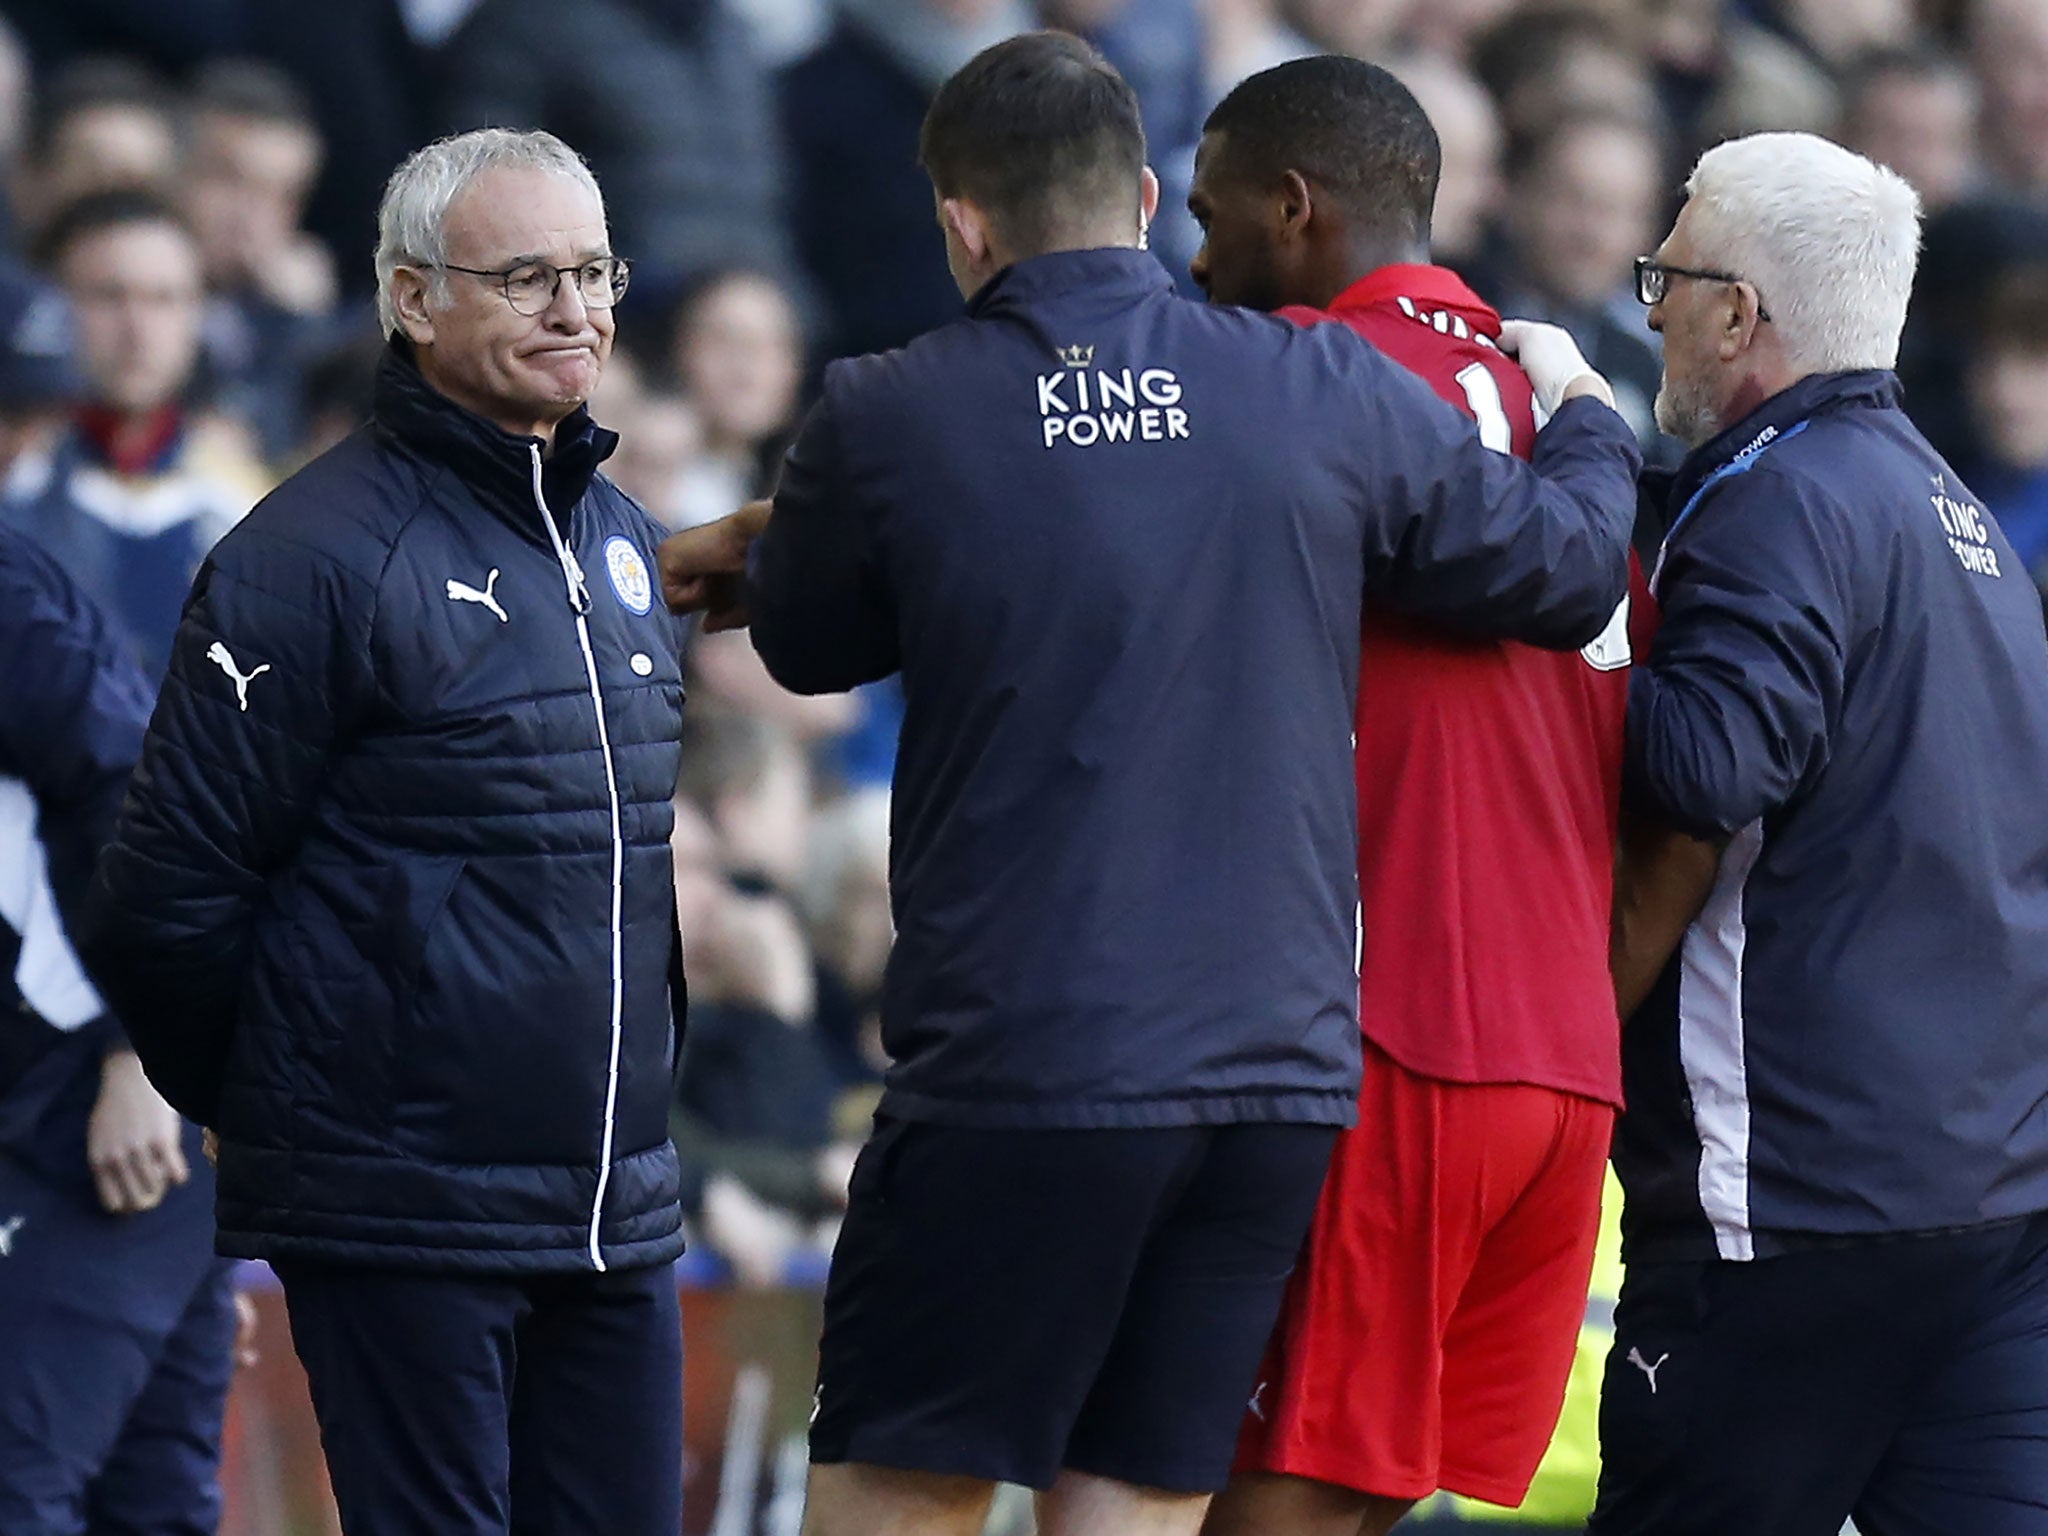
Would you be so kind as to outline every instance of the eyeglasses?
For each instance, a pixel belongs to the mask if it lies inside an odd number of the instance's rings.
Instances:
[[[514,311],[523,316],[540,315],[554,303],[563,276],[573,276],[575,289],[585,307],[595,309],[611,308],[625,292],[630,279],[631,263],[623,257],[605,256],[566,269],[542,262],[525,262],[503,270],[477,269],[443,263],[437,264],[444,270],[462,273],[495,282]]]
[[[1634,279],[1636,296],[1644,306],[1653,306],[1665,299],[1670,277],[1682,277],[1732,284],[1743,284],[1749,281],[1734,274],[1713,270],[1671,266],[1661,263],[1653,256],[1644,255],[1634,259]],[[1768,323],[1772,318],[1758,296],[1758,320]]]

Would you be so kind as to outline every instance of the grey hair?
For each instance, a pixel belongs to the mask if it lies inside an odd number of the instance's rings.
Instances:
[[[401,330],[391,294],[392,274],[402,265],[434,269],[430,280],[438,296],[445,280],[437,267],[446,260],[445,223],[449,207],[480,173],[498,167],[532,168],[559,174],[585,187],[603,207],[601,192],[587,164],[578,153],[551,132],[482,128],[439,139],[412,153],[389,177],[380,203],[375,268],[379,322],[387,338]]]
[[[1730,271],[1755,285],[1779,335],[1789,364],[1805,373],[1887,368],[1895,365],[1920,246],[1919,197],[1901,176],[1827,140],[1806,133],[1772,132],[1731,140],[1705,152],[1685,185],[1692,211],[1691,232],[1695,264]]]

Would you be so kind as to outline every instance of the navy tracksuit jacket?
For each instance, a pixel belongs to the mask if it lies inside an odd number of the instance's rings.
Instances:
[[[0,1531],[26,1536],[211,1530],[218,1513],[216,1470],[234,1320],[230,1266],[213,1257],[212,1174],[188,1125],[183,1149],[193,1177],[146,1214],[112,1216],[99,1205],[87,1161],[87,1134],[104,1056],[124,1042],[70,946],[94,859],[107,837],[141,742],[150,688],[102,615],[47,554],[19,532],[0,530],[0,878]]]
[[[882,1109],[897,1116],[990,1126],[1140,1127],[1254,1121],[1348,1124],[1358,1078],[1356,825],[1352,743],[1362,603],[1386,604],[1497,635],[1574,648],[1601,632],[1624,594],[1637,453],[1621,419],[1595,402],[1569,402],[1538,440],[1534,468],[1482,447],[1472,422],[1355,334],[1181,300],[1151,255],[1111,248],[1041,256],[1006,269],[971,300],[966,317],[895,352],[836,363],[790,457],[751,575],[752,638],[773,675],[798,692],[844,689],[901,670],[907,699],[892,805],[891,875],[897,930],[882,1010],[892,1060]]]

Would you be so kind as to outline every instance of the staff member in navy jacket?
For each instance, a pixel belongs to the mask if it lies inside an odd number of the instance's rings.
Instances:
[[[0,1530],[32,1536],[83,1531],[212,1531],[220,1515],[217,1469],[236,1318],[231,1265],[213,1256],[212,1175],[199,1153],[199,1134],[155,1092],[70,946],[95,859],[107,839],[142,740],[152,690],[105,618],[42,549],[13,529],[0,533],[0,797],[0,1284]]]
[[[1919,245],[1916,197],[1894,174],[1810,135],[1765,134],[1724,145],[1700,159],[1675,229],[1637,277],[1666,350],[1659,424],[1693,446],[1671,490],[1672,521],[1653,586],[1664,613],[1651,656],[1633,678],[1624,791],[1635,814],[1662,828],[1661,851],[1623,867],[1617,952],[1625,1006],[1648,994],[1623,1036],[1628,1108],[1616,1144],[1628,1269],[1605,1386],[1597,1536],[1825,1536],[1852,1515],[1863,1532],[2037,1533],[2048,1526],[2048,748],[2048,651],[2037,593],[1997,526],[1901,411],[1894,362]]]
[[[551,135],[484,130],[427,146],[393,173],[380,215],[380,307],[391,340],[376,382],[373,422],[289,480],[218,546],[196,579],[130,799],[99,875],[90,944],[148,1071],[172,1103],[218,1132],[220,1250],[270,1260],[282,1280],[346,1531],[353,1533],[582,1532],[675,1536],[680,1502],[680,1341],[672,1262],[682,1245],[667,1108],[675,1046],[670,830],[681,699],[676,626],[652,592],[653,525],[597,468],[617,441],[582,408],[608,355],[628,268],[610,249],[600,191],[576,154]]]
[[[989,49],[942,88],[924,125],[923,152],[967,316],[898,352],[836,364],[790,458],[744,594],[758,651],[784,685],[810,692],[849,688],[902,669],[908,703],[893,799],[892,881],[898,936],[886,983],[883,1036],[894,1062],[832,1267],[812,1446],[812,1532],[972,1532],[998,1479],[1049,1489],[1040,1528],[1055,1535],[1192,1531],[1227,1474],[1239,1419],[1339,1126],[1353,1118],[1359,1071],[1352,726],[1363,599],[1574,649],[1603,629],[1624,591],[1635,450],[1607,405],[1559,395],[1606,391],[1557,333],[1538,332],[1535,363],[1557,414],[1530,468],[1483,447],[1470,422],[1352,333],[1188,303],[1141,244],[1157,195],[1130,89],[1085,43],[1041,33]],[[757,511],[664,549],[678,597],[738,560]]]

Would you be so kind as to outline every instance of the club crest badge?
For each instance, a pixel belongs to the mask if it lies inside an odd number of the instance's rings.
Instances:
[[[637,615],[645,615],[651,610],[653,596],[652,581],[648,567],[640,551],[629,538],[615,535],[605,543],[604,552],[607,574],[616,595],[623,606]]]

